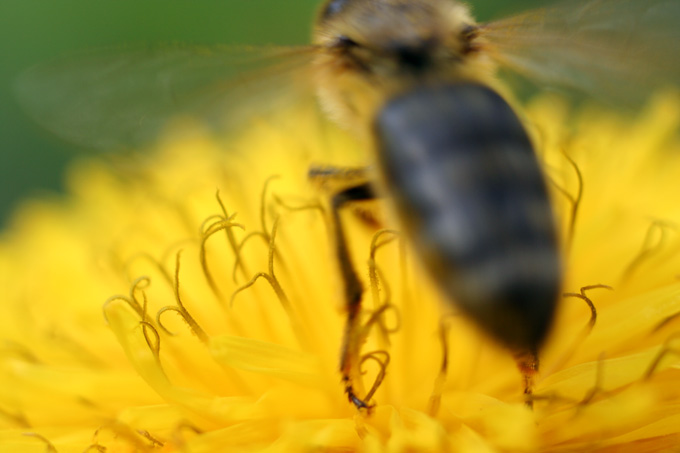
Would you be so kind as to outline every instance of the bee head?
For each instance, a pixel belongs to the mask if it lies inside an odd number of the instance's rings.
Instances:
[[[314,42],[333,55],[337,63],[347,69],[377,77],[413,76],[420,77],[431,77],[439,72],[449,72],[465,59],[468,54],[475,52],[476,26],[466,6],[453,0],[327,0],[320,11],[315,28]]]
[[[372,133],[370,128],[376,113],[390,98],[422,85],[438,85],[469,81],[489,85],[494,83],[494,63],[484,49],[482,36],[466,5],[456,0],[326,0],[319,12],[314,31],[313,42],[317,50],[314,71],[317,95],[324,110],[338,123],[367,137]]]

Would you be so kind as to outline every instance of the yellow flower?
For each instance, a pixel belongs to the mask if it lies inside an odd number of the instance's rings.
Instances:
[[[364,393],[379,381],[372,412],[358,411],[346,401],[337,367],[344,320],[339,284],[323,209],[305,181],[309,163],[360,164],[363,155],[349,137],[318,122],[305,109],[255,122],[223,147],[204,134],[169,136],[152,157],[112,162],[82,161],[70,174],[72,194],[66,199],[26,203],[0,243],[0,284],[3,289],[0,335],[0,452],[280,451],[658,451],[680,444],[680,184],[679,99],[669,95],[653,102],[634,121],[592,108],[572,118],[556,99],[541,97],[526,108],[527,120],[554,191],[554,203],[564,232],[565,290],[554,331],[542,355],[531,410],[524,404],[522,380],[509,353],[488,341],[441,300],[414,263],[413,254],[396,231],[377,231],[350,211],[346,216],[352,252],[367,288],[364,300],[366,326]],[[563,125],[573,122],[573,135]]]

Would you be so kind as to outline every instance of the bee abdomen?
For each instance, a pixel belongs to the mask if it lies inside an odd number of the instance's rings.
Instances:
[[[447,296],[492,336],[510,348],[536,351],[545,338],[552,320],[561,281],[561,269],[554,222],[544,179],[528,136],[514,112],[500,96],[489,88],[474,84],[462,83],[452,85],[419,88],[389,101],[378,114],[375,127],[379,148],[379,165],[403,226],[413,241],[424,266]]]

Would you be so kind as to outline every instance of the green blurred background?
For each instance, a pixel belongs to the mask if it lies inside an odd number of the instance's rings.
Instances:
[[[310,33],[310,25],[319,0],[21,0],[0,0],[0,226],[5,225],[19,200],[46,192],[61,192],[64,168],[76,153],[74,148],[53,138],[25,117],[13,99],[10,85],[21,71],[35,64],[78,50],[137,43],[240,44],[304,44]],[[486,20],[541,3],[536,0],[480,0],[472,3],[477,19]]]

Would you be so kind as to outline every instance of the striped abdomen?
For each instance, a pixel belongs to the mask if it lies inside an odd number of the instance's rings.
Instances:
[[[447,296],[492,336],[513,349],[536,351],[544,339],[550,327],[561,283],[561,269],[554,221],[543,176],[527,134],[514,112],[498,94],[484,86],[463,83],[436,87],[422,87],[393,99],[379,112],[375,126],[379,150],[379,166],[404,228],[413,242],[424,266]]]

